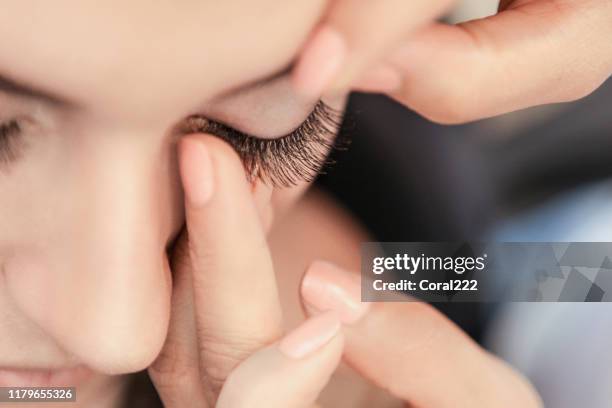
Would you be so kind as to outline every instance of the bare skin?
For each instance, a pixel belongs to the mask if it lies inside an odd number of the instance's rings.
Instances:
[[[423,407],[455,407],[459,402],[467,407],[504,406],[540,407],[541,402],[529,383],[505,364],[482,349],[432,307],[418,302],[375,303],[370,306],[361,303],[354,273],[328,263],[312,262],[298,286],[300,275],[298,268],[322,254],[346,263],[357,258],[357,244],[364,236],[341,215],[339,223],[331,222],[329,207],[325,217],[320,201],[317,211],[299,210],[284,231],[293,232],[292,240],[283,240],[297,245],[295,252],[290,249],[274,262],[256,206],[249,198],[249,185],[241,178],[238,158],[224,143],[209,135],[191,135],[181,141],[179,152],[182,179],[186,196],[187,231],[173,264],[176,281],[170,329],[162,355],[149,371],[166,406],[179,407],[197,401],[196,407],[310,407],[317,403],[331,376],[339,367],[342,357],[365,379],[379,387],[381,395],[372,394],[354,374],[344,374],[353,379],[350,396],[358,399],[357,406],[367,406],[372,399],[395,397],[390,406],[404,402]],[[288,287],[299,288],[301,304],[309,318],[286,334],[285,325],[297,316],[295,301],[283,305],[280,294]],[[312,282],[315,274],[325,281],[324,310],[318,308],[305,282]],[[325,390],[333,403],[346,403],[346,388]],[[319,243],[303,251],[301,238]],[[243,299],[250,299],[248,308],[238,307]],[[286,256],[293,260],[294,266],[279,271],[288,264]],[[317,227],[318,231],[304,226],[304,221]],[[189,309],[195,312],[187,319]],[[440,394],[440,385],[447,391]]]
[[[384,92],[431,120],[443,123],[460,123],[488,117],[537,105],[571,101],[589,94],[612,74],[612,49],[608,40],[612,34],[612,2],[605,0],[502,0],[497,15],[456,25],[441,24],[435,20],[455,3],[451,0],[419,1],[384,0],[372,3],[355,0],[339,0],[333,4],[306,47],[293,78],[297,88],[308,94],[337,92],[350,87],[370,91]],[[338,58],[318,58],[333,47]]]
[[[64,0],[57,2],[7,1],[0,16],[0,119],[13,134],[17,120],[20,138],[10,158],[0,163],[0,332],[12,334],[0,338],[0,381],[35,381],[50,372],[78,384],[82,406],[115,406],[121,394],[123,375],[151,367],[152,377],[167,407],[186,401],[202,406],[249,406],[271,392],[261,378],[274,378],[275,406],[298,406],[315,402],[343,356],[362,376],[399,399],[428,408],[452,406],[458,399],[473,407],[494,405],[501,394],[510,406],[539,406],[538,398],[528,384],[516,373],[479,348],[449,322],[425,305],[375,305],[357,321],[317,321],[335,334],[306,358],[286,361],[277,357],[291,348],[282,340],[286,327],[295,327],[299,314],[296,305],[308,302],[295,293],[297,278],[268,246],[266,233],[308,186],[305,182],[284,190],[255,181],[248,183],[238,157],[227,144],[209,135],[185,135],[175,130],[187,117],[196,113],[266,139],[275,139],[304,122],[321,96],[339,110],[349,88],[386,92],[411,108],[438,122],[460,122],[538,104],[571,100],[589,93],[611,74],[612,54],[609,48],[611,3],[605,0],[504,2],[499,16],[458,26],[441,26],[433,21],[452,5],[451,0],[409,2],[386,0],[371,6],[351,0],[282,2],[277,0],[209,2],[106,2],[102,4]],[[413,346],[400,359],[381,351],[380,344],[408,339]],[[318,254],[294,255],[295,259],[329,258],[348,270],[356,268],[337,254],[321,253],[315,244],[307,247]],[[325,58],[326,41],[317,41],[322,30],[342,59]],[[166,256],[167,245],[175,239],[186,221],[179,252]],[[360,233],[342,223],[348,248],[353,247]],[[326,242],[303,225],[305,241]],[[433,374],[449,390],[447,399],[439,394]],[[277,276],[291,276],[289,290],[277,284]],[[413,377],[416,369],[425,376],[422,382],[395,380]],[[291,292],[296,296],[287,306],[280,302]],[[287,362],[281,367],[270,363],[270,358]],[[310,309],[307,322],[319,318]],[[297,238],[293,231],[284,241]],[[293,72],[286,70],[297,59]]]
[[[0,116],[2,123],[18,118],[22,133],[10,143],[20,157],[0,165],[0,332],[12,334],[0,338],[0,367],[34,380],[38,374],[86,367],[87,375],[73,375],[79,378],[80,400],[86,407],[117,394],[121,382],[117,375],[146,369],[159,354],[166,337],[170,314],[171,274],[166,255],[166,245],[174,239],[184,224],[184,210],[176,156],[176,141],[184,135],[174,130],[188,116],[198,112],[216,120],[222,116],[230,124],[263,138],[277,137],[301,124],[316,101],[299,99],[292,91],[286,76],[270,82],[265,80],[285,70],[323,10],[323,2],[307,1],[290,5],[277,0],[255,4],[248,1],[216,2],[184,1],[179,8],[176,2],[114,2],[94,3],[67,1],[56,3],[11,1],[3,3],[0,19],[0,76],[12,84],[0,90]],[[306,182],[292,188],[279,189],[258,185],[257,206],[279,214],[306,188]],[[260,104],[243,103],[249,98],[256,98]],[[228,15],[239,29],[225,23]]]

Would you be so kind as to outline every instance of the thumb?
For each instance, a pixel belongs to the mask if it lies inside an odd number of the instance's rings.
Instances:
[[[278,342],[255,353],[241,363],[228,377],[217,402],[217,408],[244,408],[248,407],[291,408],[312,407],[324,387],[340,362],[344,343],[338,314],[327,312],[309,319]]]

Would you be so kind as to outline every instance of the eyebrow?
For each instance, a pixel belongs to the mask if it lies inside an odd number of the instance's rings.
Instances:
[[[47,92],[37,88],[7,77],[0,73],[0,91],[3,91],[7,93],[32,99],[40,100],[54,105],[58,105],[62,106],[67,105],[72,105],[69,101],[50,92]]]

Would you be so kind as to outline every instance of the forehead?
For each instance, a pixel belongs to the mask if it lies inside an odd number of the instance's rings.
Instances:
[[[60,95],[85,106],[103,106],[107,109],[138,114],[146,104],[146,113],[188,109],[227,88],[268,75],[288,64],[322,12],[326,0],[107,0],[103,1],[83,0],[3,0],[0,16],[0,73]]]

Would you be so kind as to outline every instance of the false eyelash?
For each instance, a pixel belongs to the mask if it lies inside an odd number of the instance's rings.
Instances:
[[[249,181],[259,179],[266,184],[276,187],[288,187],[296,185],[301,181],[309,182],[314,180],[324,167],[334,163],[327,158],[331,148],[338,148],[340,144],[333,142],[340,127],[342,116],[341,112],[334,109],[323,102],[319,101],[312,112],[300,126],[290,133],[277,139],[264,139],[241,132],[226,125],[197,115],[187,118],[183,131],[188,132],[206,132],[221,138],[230,144],[237,152],[243,163]]]
[[[17,120],[11,120],[7,122],[0,124],[0,164],[7,164],[11,163],[19,158],[21,145],[17,144],[19,134],[21,133],[21,126]]]

